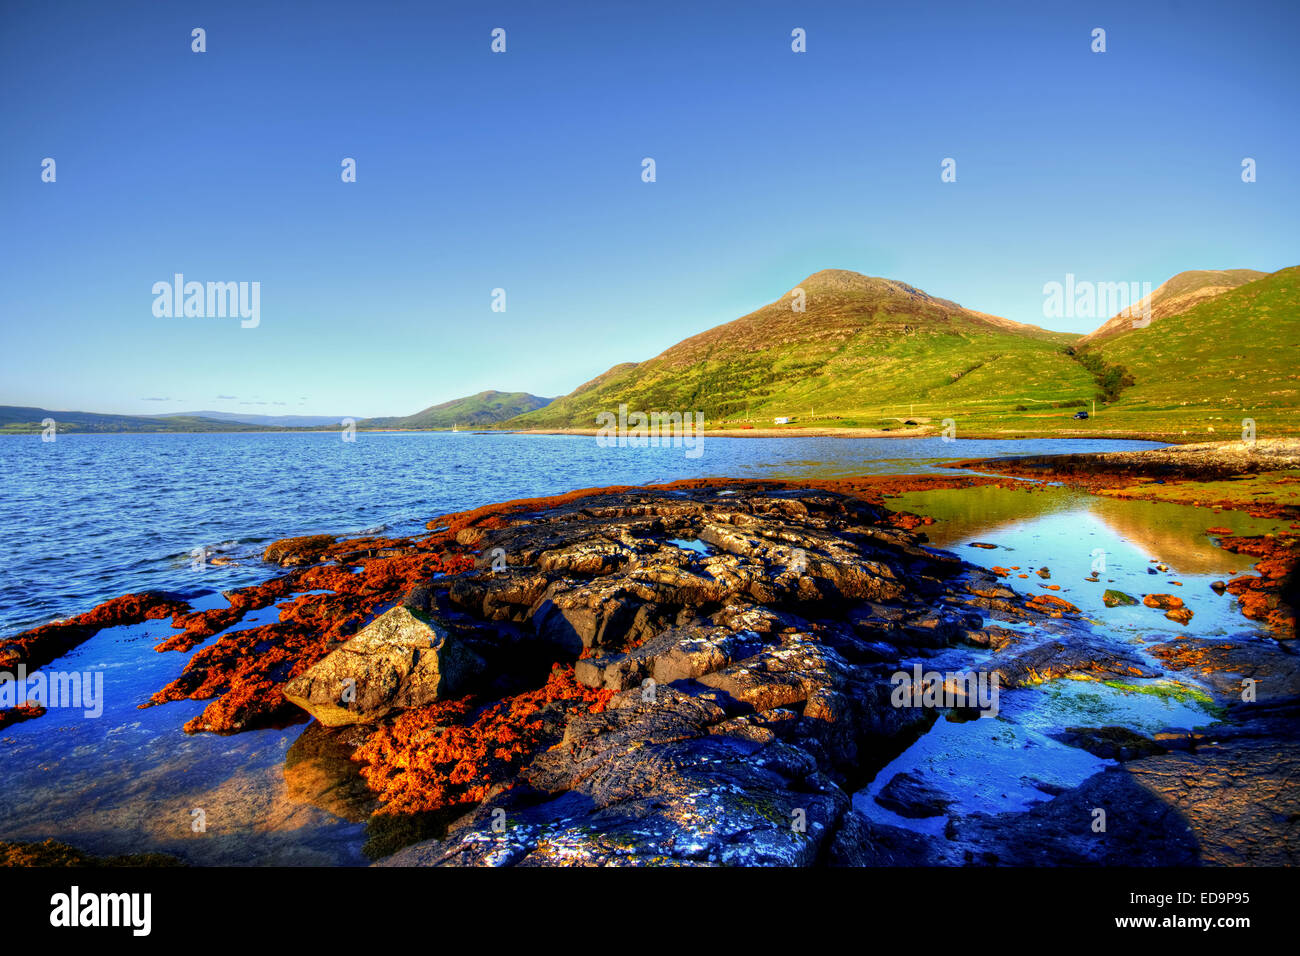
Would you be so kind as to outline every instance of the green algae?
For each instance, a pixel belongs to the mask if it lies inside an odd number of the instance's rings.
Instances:
[[[1196,706],[1210,714],[1221,717],[1224,712],[1223,708],[1216,704],[1213,697],[1203,689],[1173,681],[1136,682],[1117,680],[1106,680],[1101,682],[1106,686],[1127,693],[1138,693],[1152,696],[1163,701]]]

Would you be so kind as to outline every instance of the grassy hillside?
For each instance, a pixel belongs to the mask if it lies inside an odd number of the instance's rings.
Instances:
[[[1180,273],[1164,283],[1135,305],[1132,311],[1139,320],[1145,319],[1144,313],[1149,309],[1150,325],[1181,313],[1202,302],[1245,284],[1266,277],[1267,273],[1246,269],[1226,270],[1194,270]],[[1079,340],[1079,345],[1087,345],[1132,330],[1135,316],[1122,312]]]
[[[433,429],[459,427],[479,427],[494,424],[546,405],[552,400],[522,392],[507,393],[489,390],[466,397],[435,405],[409,416],[373,418],[357,423],[364,428],[392,428]]]
[[[1223,293],[1147,327],[1115,335],[1083,349],[1113,366],[1122,366],[1133,381],[1103,416],[1109,427],[1162,432],[1181,439],[1240,438],[1243,417],[1256,420],[1258,438],[1300,435],[1300,276],[1300,267],[1291,267]]]
[[[898,282],[828,269],[799,283],[806,297],[806,312],[793,311],[791,294],[742,318],[687,339],[647,362],[618,366],[549,405],[510,421],[510,427],[593,427],[597,412],[616,410],[620,402],[642,411],[703,411],[711,427],[746,422],[769,426],[776,416],[797,416],[799,425],[900,428],[906,420],[937,424],[946,417],[970,424],[1013,412],[1015,406],[1054,411],[1058,418],[1069,419],[1061,405],[1084,402],[1098,392],[1093,375],[1065,352],[1077,336],[1051,332],[976,312]]]

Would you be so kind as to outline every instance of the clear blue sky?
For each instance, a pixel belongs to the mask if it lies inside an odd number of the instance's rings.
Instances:
[[[1042,285],[1072,272],[1082,280],[1160,282],[1182,269],[1248,267],[1269,271],[1300,263],[1300,137],[1297,3],[604,3],[265,3],[4,2],[0,9],[1,404],[145,414],[201,409],[287,414],[402,414],[487,387],[559,395],[620,361],[647,359],[680,339],[772,301],[812,271],[835,266],[898,279],[980,310],[1042,325]],[[178,271],[195,280],[261,282],[261,326],[242,330],[234,319],[155,318],[151,286]],[[489,52],[491,28],[507,29],[507,54]],[[339,181],[343,156],[358,160],[358,183]],[[791,28],[807,29],[808,53],[790,52]],[[957,159],[958,182],[940,183],[942,158]],[[207,53],[191,53],[191,28],[207,29]],[[1107,29],[1107,53],[1090,52],[1092,28]],[[1240,161],[1257,159],[1258,182],[1241,183]],[[57,183],[40,182],[42,158],[57,160]],[[492,288],[507,289],[507,312],[490,311]],[[644,156],[657,160],[657,183],[640,181]],[[1083,332],[1098,323],[1066,319],[1047,325]]]

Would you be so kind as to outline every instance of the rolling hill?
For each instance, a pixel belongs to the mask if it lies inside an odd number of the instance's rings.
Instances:
[[[1186,311],[1199,303],[1245,284],[1265,277],[1268,273],[1247,269],[1226,270],[1196,270],[1179,273],[1157,288],[1148,296],[1139,301],[1133,310],[1140,318],[1149,303],[1151,324]],[[1080,345],[1087,345],[1133,329],[1133,315],[1121,312],[1078,341]]]
[[[493,390],[488,390],[476,394],[435,405],[409,416],[373,418],[359,421],[358,428],[429,429],[460,427],[480,427],[495,424],[547,405],[552,400],[522,392],[505,393]]]
[[[263,426],[191,416],[173,416],[163,417],[104,414],[75,411],[56,411],[42,408],[19,406],[0,406],[0,434],[34,434],[42,431],[41,422],[46,419],[54,419],[58,432],[99,433],[138,432],[229,432],[273,430]]]
[[[937,422],[949,417],[971,421],[1010,412],[1015,406],[1052,409],[1082,404],[1098,392],[1094,376],[1066,351],[1079,336],[1052,332],[971,310],[899,282],[843,270],[826,270],[813,274],[780,299],[740,318],[686,339],[646,362],[621,364],[544,407],[509,421],[509,428],[593,428],[598,412],[616,410],[620,402],[642,411],[703,411],[711,426],[750,421],[769,426],[775,417],[794,416],[802,424],[899,428],[906,420]],[[797,289],[805,295],[806,311],[794,311]]]
[[[1103,414],[1108,427],[1136,431],[1158,431],[1178,439],[1241,438],[1243,417],[1255,420],[1258,438],[1297,435],[1300,427],[1300,267],[1290,267],[1204,299],[1143,328],[1117,332],[1093,342],[1080,351],[1097,355],[1103,363],[1122,368],[1133,382]]]
[[[325,416],[275,416],[218,412],[177,413],[158,416],[137,416],[54,410],[20,406],[0,406],[0,434],[33,434],[42,431],[41,421],[54,418],[59,432],[87,432],[110,433],[139,432],[230,432],[338,429],[343,417]],[[436,405],[410,416],[397,416],[357,420],[360,429],[436,429],[454,427],[484,427],[543,406],[551,400],[521,392],[484,391],[477,394]]]

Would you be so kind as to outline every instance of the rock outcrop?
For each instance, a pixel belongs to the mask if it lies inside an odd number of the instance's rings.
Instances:
[[[465,694],[484,663],[444,627],[420,612],[401,605],[386,612],[337,649],[283,686],[282,693],[287,700],[304,708],[322,724],[332,727],[355,723],[373,723],[395,710],[411,709]]]
[[[702,490],[594,495],[490,529],[458,529],[457,539],[478,549],[476,570],[429,583],[407,599],[455,633],[493,625],[509,655],[479,646],[489,674],[527,647],[541,659],[573,660],[576,682],[606,696],[601,705],[541,711],[529,723],[531,747],[493,787],[489,772],[479,779],[485,800],[452,826],[446,838],[409,847],[388,860],[394,865],[423,864],[697,863],[801,865],[824,861],[856,785],[928,726],[936,711],[897,704],[890,695],[902,661],[925,658],[959,644],[988,648],[1026,642],[1026,632],[1001,627],[985,617],[1038,624],[1045,638],[1087,633],[1066,601],[1042,606],[1000,584],[995,575],[925,546],[923,536],[895,527],[884,508],[825,491]],[[429,748],[428,722],[410,733],[381,730],[384,745],[359,750],[361,760],[415,767]],[[419,772],[394,775],[377,765],[364,769],[389,804],[434,810],[444,804],[421,798]],[[445,796],[456,774],[473,779],[491,760],[477,760],[425,781],[431,792]],[[1060,659],[1058,670],[1095,667],[1100,650],[1087,660]],[[1140,664],[1121,658],[1106,673],[1137,674]]]

